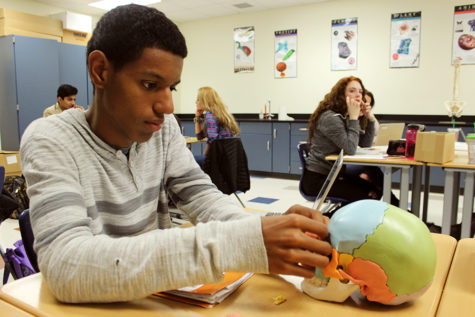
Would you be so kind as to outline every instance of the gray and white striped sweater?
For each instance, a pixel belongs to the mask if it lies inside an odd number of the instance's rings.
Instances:
[[[132,145],[128,159],[122,152],[109,146],[92,132],[82,111],[74,109],[61,114],[36,120],[26,129],[21,142],[21,163],[28,185],[30,200],[31,219],[40,269],[50,289],[59,300],[66,302],[104,302],[125,301],[143,297],[154,292],[202,283],[217,282],[225,271],[268,273],[267,257],[263,241],[260,217],[247,214],[227,196],[218,191],[207,175],[202,172],[188,149],[173,116],[168,114],[163,125],[147,142]],[[196,225],[190,228],[171,228],[167,202],[167,190],[178,205]]]

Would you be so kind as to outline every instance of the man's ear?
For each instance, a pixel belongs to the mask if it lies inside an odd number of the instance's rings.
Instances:
[[[62,98],[58,96],[57,99],[59,105],[60,103],[62,99]]]
[[[90,77],[93,84],[96,88],[103,88],[106,82],[107,82],[108,74],[110,70],[110,64],[107,58],[103,52],[98,50],[95,50],[89,54],[88,59],[88,68]]]

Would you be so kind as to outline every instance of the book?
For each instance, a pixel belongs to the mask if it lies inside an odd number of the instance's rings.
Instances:
[[[211,308],[220,303],[231,294],[248,279],[254,274],[252,273],[244,273],[226,272],[222,281],[214,284],[203,284],[185,287],[178,289],[155,293],[152,295],[175,300],[190,304],[196,305],[207,308]]]

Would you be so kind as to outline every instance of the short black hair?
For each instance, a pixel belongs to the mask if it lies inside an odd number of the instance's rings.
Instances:
[[[117,70],[124,66],[126,63],[131,62],[139,58],[145,48],[156,48],[164,50],[185,58],[187,54],[187,49],[185,39],[175,23],[170,20],[161,12],[154,8],[133,4],[116,7],[102,16],[95,28],[87,46],[87,57],[93,50],[99,50],[103,52],[107,58]]]
[[[57,93],[57,97],[61,97],[63,99],[68,96],[75,95],[77,95],[78,91],[79,90],[75,87],[71,85],[67,84],[63,84],[58,87]]]

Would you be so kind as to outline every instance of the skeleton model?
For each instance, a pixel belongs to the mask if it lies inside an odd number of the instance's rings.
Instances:
[[[454,64],[455,71],[454,76],[453,99],[445,102],[445,105],[448,111],[448,115],[455,120],[455,117],[460,117],[463,111],[463,108],[465,103],[466,102],[459,99],[459,85],[460,65],[460,61],[461,59],[459,57],[455,59]]]

